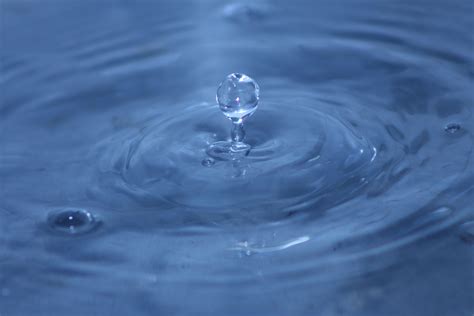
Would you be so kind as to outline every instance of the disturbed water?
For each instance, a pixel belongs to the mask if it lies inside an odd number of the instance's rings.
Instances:
[[[0,193],[0,315],[325,315],[390,315],[471,316],[474,312],[474,275],[473,51],[474,7],[470,1],[239,1],[31,1],[1,0],[0,5]],[[205,152],[209,145],[229,138],[230,123],[221,113],[214,97],[219,82],[231,72],[249,73],[261,87],[259,109],[245,123],[250,153],[239,161],[215,160]]]

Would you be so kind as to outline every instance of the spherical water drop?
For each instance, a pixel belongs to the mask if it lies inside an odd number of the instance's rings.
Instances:
[[[227,76],[218,88],[216,98],[222,112],[230,119],[235,122],[239,122],[254,113],[257,108],[259,97],[259,87],[255,80],[244,74],[234,73]]]
[[[49,214],[47,221],[49,226],[56,231],[63,233],[72,235],[81,234],[91,231],[96,228],[99,223],[92,214],[84,210],[77,209],[75,210],[70,210],[56,211]]]

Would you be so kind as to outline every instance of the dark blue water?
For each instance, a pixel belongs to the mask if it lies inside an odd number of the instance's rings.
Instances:
[[[246,1],[0,0],[0,316],[166,315],[470,316],[474,315],[474,179],[473,145],[474,7],[472,1]],[[230,72],[246,73],[258,81],[261,91],[258,111],[245,122],[250,154],[242,160],[205,163],[208,144],[229,138],[230,122],[221,114],[214,98],[219,82]]]

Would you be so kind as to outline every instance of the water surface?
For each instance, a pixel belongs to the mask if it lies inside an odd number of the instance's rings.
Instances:
[[[474,311],[474,267],[473,56],[474,7],[470,1],[182,1],[59,1],[0,1],[0,250],[0,315],[250,315],[471,316]],[[203,165],[208,144],[229,138],[230,122],[220,113],[214,98],[219,82],[230,72],[244,72],[257,80],[261,89],[259,110],[246,121],[247,141],[254,149],[241,161],[217,161]]]

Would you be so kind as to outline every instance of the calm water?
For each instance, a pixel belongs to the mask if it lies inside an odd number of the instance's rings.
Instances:
[[[470,1],[216,1],[48,0],[44,1],[0,0],[0,316],[168,315],[472,316],[474,312],[474,239],[473,84],[474,4]],[[230,72],[244,72],[257,80],[261,89],[259,109],[246,123],[247,141],[254,148],[244,160],[206,162],[208,144],[229,138],[230,123],[220,112],[214,98],[218,83]]]

